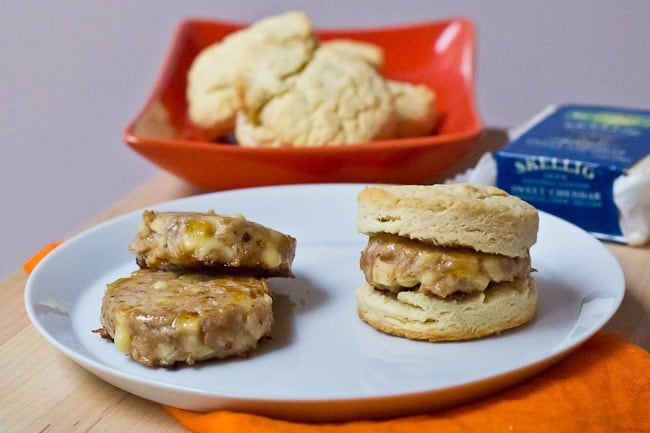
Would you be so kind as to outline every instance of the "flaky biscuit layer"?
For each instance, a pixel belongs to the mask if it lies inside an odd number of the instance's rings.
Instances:
[[[427,185],[371,186],[364,189],[358,194],[358,211],[356,223],[358,230],[364,234],[389,233],[441,246],[472,248],[477,251],[514,257],[527,257],[529,249],[536,241],[539,222],[538,212],[532,205],[495,187],[471,184],[439,185]]]
[[[364,284],[357,289],[357,306],[359,317],[376,329],[385,333],[412,339],[434,341],[449,341],[473,339],[483,337],[522,325],[534,318],[537,308],[537,289],[533,277],[512,282],[495,283],[488,290],[451,299],[446,299],[415,292],[402,292],[396,294],[375,290],[369,284]]]

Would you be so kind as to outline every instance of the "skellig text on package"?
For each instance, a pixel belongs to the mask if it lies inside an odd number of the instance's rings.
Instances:
[[[565,159],[560,159],[553,157],[538,156],[529,158],[516,160],[514,164],[517,174],[523,174],[531,172],[546,171],[554,171],[582,176],[584,178],[590,180],[595,178],[595,172],[593,167],[580,161]]]

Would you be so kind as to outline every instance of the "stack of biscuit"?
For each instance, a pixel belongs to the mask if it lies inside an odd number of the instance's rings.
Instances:
[[[303,12],[290,12],[267,18],[229,35],[222,40],[202,50],[194,60],[189,71],[186,93],[189,118],[211,139],[233,133],[241,146],[273,147],[292,146],[328,146],[427,135],[433,132],[436,121],[436,94],[426,86],[385,79],[379,72],[384,62],[382,49],[374,44],[350,40],[332,40],[320,43],[313,31],[309,18]]]
[[[254,349],[261,338],[270,336],[273,321],[272,300],[266,278],[271,277],[292,277],[291,266],[295,254],[296,240],[292,237],[238,216],[220,215],[213,213],[145,211],[135,238],[129,246],[140,268],[129,276],[108,284],[102,302],[100,335],[113,340],[117,349],[146,366],[171,366],[179,362],[191,365],[198,361],[244,355]]]

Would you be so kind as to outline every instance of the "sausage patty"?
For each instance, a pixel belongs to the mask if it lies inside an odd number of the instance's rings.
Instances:
[[[136,261],[141,268],[164,270],[197,270],[250,275],[262,277],[278,276],[285,277],[292,276],[291,265],[295,255],[296,240],[290,236],[237,216],[218,215],[213,212],[204,213],[192,212],[157,212],[148,210],[143,212],[143,220],[129,249],[136,257]]]
[[[196,361],[244,354],[255,348],[259,339],[270,334],[273,320],[272,309],[272,300],[265,280],[242,276],[217,277],[199,273],[183,273],[167,271],[140,270],[108,284],[102,302],[101,319],[102,329],[98,330],[103,336],[112,338],[118,350],[147,366],[170,366],[178,362],[192,364]]]
[[[370,237],[366,248],[361,254],[361,268],[368,283],[375,288],[395,293],[406,290],[413,290],[432,295],[446,297],[455,292],[467,293],[484,291],[493,282],[501,282],[527,278],[531,270],[530,256],[514,258],[495,254],[481,253],[468,249],[439,247],[391,234],[379,234]]]

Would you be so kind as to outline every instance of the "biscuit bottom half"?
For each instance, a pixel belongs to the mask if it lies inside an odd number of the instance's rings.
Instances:
[[[537,309],[537,289],[534,279],[530,276],[525,279],[492,284],[486,291],[455,297],[441,298],[415,292],[402,292],[398,294],[377,290],[365,283],[357,289],[357,309],[360,318],[376,329],[385,333],[412,339],[434,341],[449,341],[475,339],[493,334],[525,324],[535,316]]]

